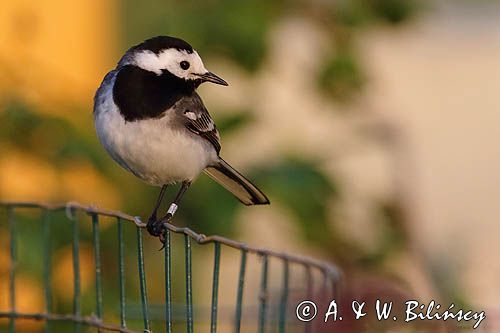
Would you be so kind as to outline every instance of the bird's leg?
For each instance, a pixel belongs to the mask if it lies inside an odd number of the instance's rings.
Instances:
[[[181,186],[174,200],[169,207],[167,213],[161,220],[164,224],[164,222],[168,222],[174,215],[183,196],[191,184],[192,183],[188,181],[184,181]]]
[[[161,233],[161,229],[157,229],[157,212],[160,206],[164,196],[167,186],[168,185],[163,185],[161,189],[155,205],[154,209],[149,218],[147,224],[147,229],[150,234],[154,236],[159,236]]]
[[[180,201],[187,190],[191,184],[191,182],[189,181],[184,181],[181,186],[181,187],[174,200],[169,207],[166,215],[157,222],[162,226],[159,228],[164,228],[163,224],[166,223],[171,220],[178,208]],[[163,236],[163,231],[160,235],[160,239],[162,242],[164,241]]]

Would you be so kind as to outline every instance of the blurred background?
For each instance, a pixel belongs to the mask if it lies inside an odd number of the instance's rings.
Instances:
[[[0,199],[57,202],[75,201],[147,217],[159,190],[147,186],[115,164],[98,143],[93,126],[92,107],[94,93],[106,72],[113,68],[125,49],[155,35],[173,35],[188,40],[204,59],[206,67],[231,83],[227,88],[205,85],[199,91],[220,130],[223,144],[222,155],[256,182],[271,197],[271,206],[247,208],[239,204],[229,193],[202,175],[190,189],[174,222],[205,234],[218,234],[256,245],[315,257],[336,263],[345,271],[344,291],[346,299],[390,294],[456,304],[477,310],[486,310],[488,318],[482,329],[492,333],[499,329],[500,265],[500,144],[500,1],[309,0],[181,1],[84,0],[66,1],[0,0]],[[60,307],[69,306],[72,282],[71,249],[67,229],[54,230],[54,293]],[[18,307],[27,311],[43,311],[41,284],[33,270],[18,275],[23,288]],[[8,242],[5,223],[0,225],[0,310],[7,310]],[[26,224],[25,230],[31,241],[22,243],[20,252],[28,257],[38,248],[35,231]],[[194,267],[201,274],[211,275],[211,255],[200,253]],[[92,275],[93,257],[91,246],[81,245],[82,268]],[[227,276],[237,275],[239,255],[222,255]],[[448,332],[452,324],[436,323],[428,332]],[[209,289],[195,284],[196,296],[210,298]],[[149,238],[146,245],[155,256],[160,244]],[[345,332],[373,332],[353,323]],[[234,300],[234,292],[222,293],[221,302]],[[235,280],[226,281],[223,273],[221,284],[237,285]],[[112,291],[113,275],[109,275],[108,287]],[[31,323],[30,329],[39,330],[39,325]],[[161,264],[148,270],[162,270]]]

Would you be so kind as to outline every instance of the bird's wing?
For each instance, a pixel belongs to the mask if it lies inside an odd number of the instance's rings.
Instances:
[[[210,142],[219,155],[221,148],[219,134],[217,128],[208,111],[204,105],[200,97],[195,93],[188,97],[184,97],[176,106],[178,113],[182,115],[185,127],[190,131],[200,136]]]

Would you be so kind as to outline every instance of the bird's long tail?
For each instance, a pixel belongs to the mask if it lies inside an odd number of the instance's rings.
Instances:
[[[242,175],[221,158],[220,157],[219,163],[213,166],[207,167],[204,171],[207,175],[217,182],[229,191],[245,205],[254,205],[269,204],[270,202],[266,195]]]

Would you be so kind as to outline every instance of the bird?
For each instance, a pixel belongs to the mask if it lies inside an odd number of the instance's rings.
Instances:
[[[269,199],[261,190],[228,163],[220,156],[221,146],[220,137],[216,125],[196,90],[203,83],[208,82],[224,86],[229,85],[226,81],[206,69],[197,51],[187,42],[179,38],[168,36],[158,36],[146,40],[128,49],[118,62],[116,67],[106,74],[95,94],[93,111],[94,123],[98,139],[111,158],[126,170],[150,185],[160,188],[158,197],[146,225],[148,231],[151,235],[162,238],[166,224],[173,218],[185,193],[198,176],[203,172],[234,195],[240,202],[247,206],[269,204]],[[180,187],[164,216],[158,218],[158,211],[164,198],[166,188],[179,183]]]

